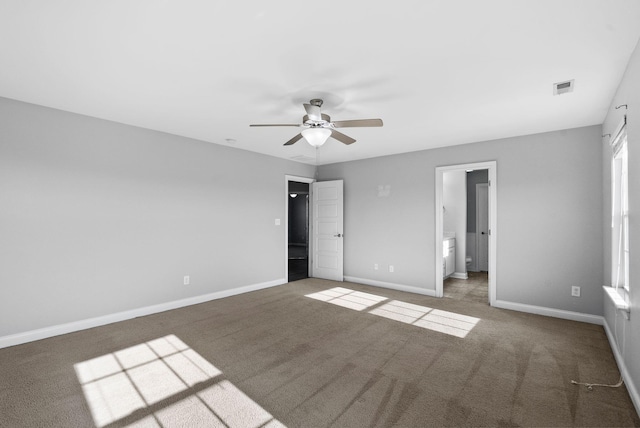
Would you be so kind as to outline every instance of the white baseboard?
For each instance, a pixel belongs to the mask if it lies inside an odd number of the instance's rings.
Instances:
[[[455,272],[449,276],[452,278],[458,279],[462,279],[464,280],[468,279],[468,275],[465,271],[465,273],[459,272]]]
[[[604,317],[576,312],[556,309],[506,301],[500,300],[496,300],[492,305],[493,307],[540,315],[564,319],[600,325],[604,325]]]
[[[277,280],[240,287],[164,303],[130,310],[93,318],[62,324],[16,334],[0,337],[0,349],[60,335],[96,327],[139,317],[206,302],[275,286],[282,285],[287,281],[283,278]]]
[[[419,294],[435,297],[435,290],[424,289],[417,287],[385,282],[374,280],[367,279],[348,276],[344,276],[345,281],[357,283],[379,287],[414,293]]]
[[[620,353],[615,337],[605,318],[603,325],[612,350],[619,369],[627,390],[638,414],[640,414],[640,396],[631,376],[630,376],[623,357]]]

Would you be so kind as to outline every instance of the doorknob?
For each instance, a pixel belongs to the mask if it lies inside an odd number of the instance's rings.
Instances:
[[[339,234],[333,236],[336,237],[342,237],[343,235],[339,233]]]
[[[486,232],[481,232],[482,235],[486,234],[484,233]]]

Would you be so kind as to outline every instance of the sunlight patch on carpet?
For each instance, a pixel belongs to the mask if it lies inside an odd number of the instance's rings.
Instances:
[[[76,364],[74,367],[97,428],[101,428],[128,418],[134,419],[129,426],[167,427],[172,426],[211,426],[242,427],[285,426],[226,379],[221,378],[222,372],[173,334],[108,354]]]
[[[463,338],[473,329],[480,319],[455,313],[407,303],[394,300],[370,311],[369,313],[431,330]]]
[[[395,300],[388,301],[386,297],[360,292],[342,287],[337,287],[306,295],[307,297],[359,311],[369,309],[368,313],[434,331],[458,337],[463,338],[476,326],[480,319],[473,317]]]
[[[341,287],[336,287],[334,288],[307,295],[305,296],[307,297],[323,301],[354,310],[361,311],[377,304],[387,299],[384,297],[357,291]]]

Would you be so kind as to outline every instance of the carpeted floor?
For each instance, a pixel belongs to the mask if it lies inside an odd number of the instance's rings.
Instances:
[[[589,390],[569,383],[574,380],[596,383],[615,383],[620,376],[602,326],[598,326],[491,308],[484,303],[435,298],[354,284],[307,279],[285,285],[0,350],[0,427],[231,426],[264,427],[473,426],[511,427],[516,426],[640,426],[640,422],[625,388]]]
[[[443,289],[444,297],[460,300],[469,301],[488,304],[488,272],[467,272],[469,278],[465,279],[458,279],[450,277],[444,280],[443,285]]]

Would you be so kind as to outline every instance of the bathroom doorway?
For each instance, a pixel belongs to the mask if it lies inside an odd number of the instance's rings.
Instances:
[[[479,301],[493,305],[496,300],[496,245],[497,227],[496,214],[497,200],[496,161],[471,164],[456,165],[436,168],[436,252],[435,269],[436,297],[451,297],[466,300]],[[478,185],[486,187],[486,204],[477,204],[478,192]],[[479,257],[482,253],[482,246],[479,252],[477,247],[486,242],[486,257]],[[485,226],[478,226],[478,218],[487,220]],[[447,291],[445,295],[444,285],[447,281]],[[487,211],[482,211],[483,205]],[[481,262],[484,258],[486,265]]]
[[[445,172],[443,177],[444,231],[444,266],[443,297],[464,301],[488,303],[488,180],[488,168],[478,169],[458,170]],[[447,265],[454,259],[454,268],[447,269]],[[450,256],[449,252],[455,253]]]

